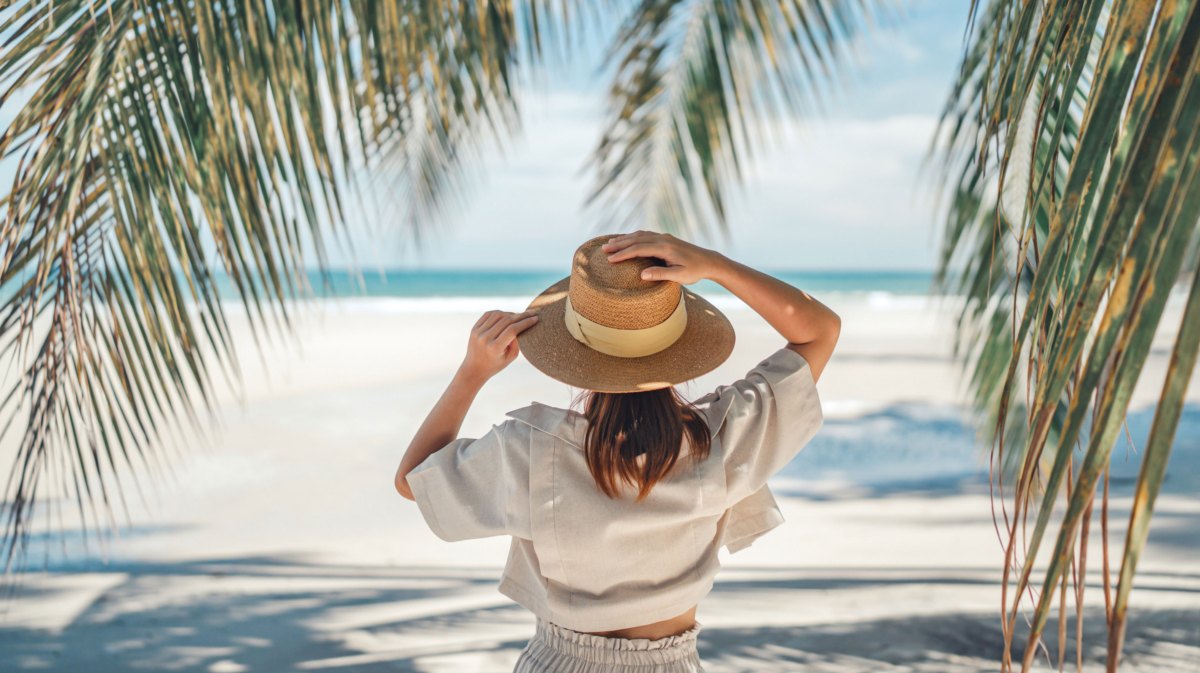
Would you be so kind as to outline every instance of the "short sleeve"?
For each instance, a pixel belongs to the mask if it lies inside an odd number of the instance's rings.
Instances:
[[[503,535],[530,539],[529,472],[529,427],[512,420],[506,420],[478,439],[459,438],[435,452],[408,473],[406,478],[423,517],[432,531],[442,540],[453,541]]]
[[[696,402],[706,407],[710,425],[722,448],[726,481],[727,503],[733,504],[755,493],[809,443],[823,425],[823,410],[809,364],[802,355],[786,347],[772,354],[731,385],[723,385]]]

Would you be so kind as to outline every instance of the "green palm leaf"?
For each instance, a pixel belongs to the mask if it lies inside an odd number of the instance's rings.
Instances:
[[[214,272],[222,270],[251,313],[255,336],[290,326],[289,300],[305,297],[304,263],[312,257],[325,269],[328,237],[345,236],[344,214],[364,174],[383,164],[400,169],[407,207],[419,214],[433,211],[460,186],[457,158],[516,127],[514,86],[519,22],[548,11],[531,2],[520,19],[511,3],[427,2],[175,2],[40,0],[11,6],[0,13],[0,104],[20,107],[0,141],[0,156],[19,163],[0,221],[0,352],[15,380],[0,404],[5,434],[17,429],[17,457],[8,481],[2,554],[9,570],[21,554],[36,503],[63,500],[78,506],[84,530],[106,518],[113,524],[129,475],[157,464],[164,433],[180,431],[185,416],[197,427],[199,408],[211,409],[214,367],[232,381],[239,370]]]
[[[732,0],[642,0],[623,24],[608,58],[615,66],[605,130],[591,162],[596,177],[589,202],[606,226],[654,228],[691,235],[725,231],[728,213],[727,187],[741,182],[745,162],[766,144],[766,135],[781,116],[810,114],[818,108],[855,36],[883,3],[872,0],[777,0],[751,3]]]
[[[1087,525],[1097,484],[1102,477],[1168,295],[1188,259],[1195,259],[1200,184],[1195,179],[1197,112],[1200,108],[1199,15],[1194,2],[1105,1],[1028,3],[993,0],[977,19],[958,82],[945,112],[940,145],[946,156],[945,178],[953,187],[944,267],[967,242],[1002,224],[1012,265],[1004,285],[1017,286],[1010,320],[983,323],[980,311],[969,306],[963,317],[992,344],[1010,344],[987,351],[976,367],[1000,374],[1000,394],[978,395],[1002,427],[1010,407],[1022,413],[1027,432],[1006,476],[1013,480],[1011,511],[1005,510],[1005,669],[1009,660],[1022,595],[1031,595],[1034,605],[1022,668],[1030,667],[1057,593],[1064,592],[1072,566],[1083,576]],[[1161,399],[1141,477],[1115,604],[1122,606],[1110,625],[1109,668],[1116,669],[1126,602],[1176,423],[1190,371],[1197,342],[1185,329],[1177,340],[1174,366]],[[1063,516],[1040,591],[1033,591],[1031,574],[1060,498]],[[1000,204],[1008,217],[978,217],[982,202]],[[1035,521],[1026,538],[1017,525],[1032,514]],[[1010,405],[1023,386],[1028,389],[1026,405]],[[971,289],[977,303],[991,298],[987,291]],[[1080,462],[1072,457],[1080,440],[1087,445]],[[1009,596],[1010,570],[1018,578]],[[998,384],[975,379],[976,388]],[[1014,207],[1009,191],[1021,194]]]

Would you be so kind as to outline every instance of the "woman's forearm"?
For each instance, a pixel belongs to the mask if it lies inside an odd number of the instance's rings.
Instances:
[[[414,499],[406,480],[407,473],[431,455],[457,438],[466,414],[487,379],[460,368],[447,387],[414,436],[401,461],[395,477],[396,490],[410,500]]]
[[[713,252],[714,257],[706,276],[723,286],[753,309],[788,341],[786,347],[804,357],[809,366],[814,382],[819,380],[840,336],[841,320],[835,312],[807,293],[771,276]]]
[[[791,344],[803,345],[824,339],[835,338],[840,326],[840,317],[828,307],[807,293],[767,274],[732,260],[718,253],[714,253],[715,258],[708,276],[712,280],[723,286],[757,312]]]
[[[666,264],[650,266],[641,271],[641,278],[651,281],[673,281],[688,285],[704,278],[718,282],[757,312],[788,341],[786,347],[802,355],[808,363],[815,382],[830,358],[840,334],[841,321],[838,315],[810,295],[775,278],[734,261],[715,251],[703,248],[666,234],[638,230],[631,234],[615,237],[604,244],[610,262],[616,263],[639,257],[655,257]]]
[[[518,352],[517,335],[537,322],[537,315],[530,310],[520,314],[500,311],[488,311],[482,315],[472,328],[465,359],[449,384],[414,436],[398,468],[394,478],[396,491],[410,500],[415,499],[406,479],[408,473],[435,452],[456,440],[465,416],[478,393],[489,379],[516,359]]]

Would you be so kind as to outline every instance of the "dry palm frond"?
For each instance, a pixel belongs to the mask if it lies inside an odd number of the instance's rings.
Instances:
[[[960,333],[984,342],[975,364],[977,398],[999,429],[1019,425],[1018,445],[1004,453],[1004,433],[996,433],[1003,466],[994,477],[1012,481],[1003,518],[1005,553],[1004,670],[1012,668],[1011,653],[1023,597],[1033,602],[1021,669],[1030,667],[1057,596],[1062,601],[1072,566],[1084,570],[1087,521],[1164,308],[1188,261],[1196,258],[1200,197],[1200,14],[1197,3],[1127,0],[1042,1],[993,0],[977,10],[960,74],[943,117],[939,140],[951,196],[939,280],[947,285],[945,270],[961,254],[970,280]],[[1108,668],[1115,671],[1119,658],[1129,594],[1200,343],[1200,291],[1193,283],[1144,455],[1111,615]],[[983,239],[994,239],[1008,270],[974,255]],[[1063,516],[1051,550],[1043,549],[1055,509]],[[1032,577],[1039,557],[1048,567],[1039,587]],[[993,283],[979,283],[983,267],[1000,275]],[[994,308],[1007,293],[1013,306]]]

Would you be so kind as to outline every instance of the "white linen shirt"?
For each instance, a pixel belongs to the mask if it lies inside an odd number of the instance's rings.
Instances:
[[[619,499],[610,499],[595,485],[583,454],[586,420],[582,413],[535,403],[508,413],[509,418],[478,439],[458,438],[409,471],[407,479],[424,520],[437,536],[448,541],[503,535],[511,536],[510,550],[498,590],[545,620],[579,631],[607,631],[661,621],[687,611],[709,593],[720,565],[717,554],[722,544],[733,554],[785,521],[766,480],[787,464],[823,426],[823,412],[808,362],[792,349],[780,348],[731,385],[724,385],[695,401],[712,429],[711,452],[704,462],[691,459],[686,440],[678,462],[641,503],[634,503],[634,489],[628,487]]]

